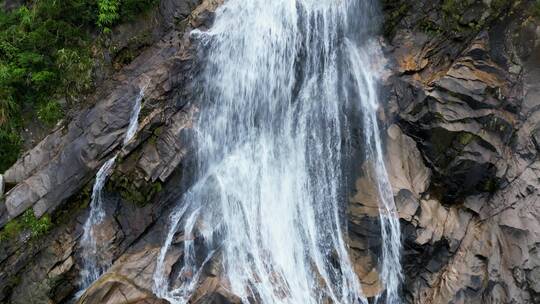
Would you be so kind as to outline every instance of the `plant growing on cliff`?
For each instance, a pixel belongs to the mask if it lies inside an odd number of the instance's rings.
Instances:
[[[97,23],[102,29],[103,27],[104,32],[110,32],[110,27],[120,18],[119,12],[120,0],[98,0],[98,6],[99,12],[98,16]]]
[[[32,209],[28,209],[23,215],[21,219],[22,224],[23,228],[29,230],[31,234],[31,236],[35,238],[43,235],[47,233],[52,227],[51,218],[47,215],[45,215],[39,219],[36,218]]]
[[[17,157],[21,149],[20,129],[24,122],[22,110],[36,110],[38,117],[48,124],[54,124],[62,115],[62,110],[56,101],[67,93],[74,91],[65,89],[64,82],[81,81],[80,71],[75,72],[60,65],[62,58],[58,51],[69,45],[73,51],[79,54],[77,58],[81,61],[84,56],[90,62],[88,53],[83,51],[88,45],[89,35],[86,29],[93,24],[93,9],[92,0],[69,0],[63,1],[43,0],[34,2],[32,6],[22,6],[17,10],[10,12],[0,11],[0,150],[2,157],[0,161],[0,172],[5,170]],[[27,119],[33,119],[31,113],[26,113]],[[89,65],[84,68],[89,70]]]
[[[46,234],[52,227],[52,223],[50,217],[47,215],[45,215],[39,219],[36,218],[34,214],[32,209],[28,209],[21,217],[16,219],[12,220],[5,225],[2,231],[0,231],[0,240],[5,240],[12,239],[18,236],[24,231],[28,231],[33,239],[37,238]]]
[[[38,105],[37,112],[38,118],[46,124],[50,126],[54,125],[57,121],[63,117],[63,112],[61,107],[59,103],[55,100],[51,100]]]
[[[533,16],[537,17],[535,18],[540,18],[540,0],[536,0],[533,5],[533,10],[532,8],[533,14]]]
[[[120,21],[128,21],[133,20],[136,15],[147,10],[157,4],[158,0],[98,0],[98,16],[97,23],[100,28],[107,33],[111,31],[112,26],[116,25]]]

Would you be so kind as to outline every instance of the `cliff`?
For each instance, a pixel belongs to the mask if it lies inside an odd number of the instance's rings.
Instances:
[[[384,26],[380,37],[387,61],[379,114],[385,146],[386,163],[401,223],[404,275],[401,294],[405,303],[539,303],[540,298],[540,22],[536,1],[421,1],[387,0],[382,3]],[[40,142],[0,176],[0,303],[71,303],[75,295],[82,265],[80,240],[96,172],[105,161],[118,151],[119,155],[106,189],[109,198],[106,208],[109,216],[97,229],[96,237],[112,267],[86,291],[76,303],[168,303],[152,294],[152,286],[155,267],[166,233],[171,207],[191,184],[192,148],[192,117],[197,114],[200,89],[194,81],[205,55],[190,37],[191,30],[208,28],[212,23],[214,10],[221,4],[221,0],[163,0],[148,15],[112,29],[111,43],[132,60],[117,62],[116,68],[108,71],[88,98],[88,104],[65,123],[57,126]],[[358,163],[351,174],[353,178],[347,214],[349,247],[364,293],[372,297],[381,292],[377,262],[380,251],[377,198],[367,164]],[[218,257],[207,264],[192,303],[238,303],[239,299],[230,293]],[[164,262],[166,276],[176,277],[183,257],[182,244],[187,239],[200,240],[200,236],[177,233]],[[129,122],[131,108],[141,86],[146,86],[139,127],[135,137],[124,146],[121,142]]]

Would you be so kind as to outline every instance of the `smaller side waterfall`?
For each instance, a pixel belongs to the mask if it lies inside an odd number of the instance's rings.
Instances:
[[[134,136],[138,128],[138,120],[141,108],[141,103],[144,96],[145,88],[146,90],[147,85],[140,90],[135,102],[130,118],[130,121],[125,136],[123,143],[123,145],[126,145]]]
[[[118,154],[117,152],[113,157],[106,161],[98,171],[96,177],[92,192],[89,215],[83,227],[83,234],[81,241],[83,264],[83,268],[81,272],[81,291],[79,295],[89,286],[101,276],[110,266],[110,262],[103,258],[98,246],[96,239],[95,230],[96,226],[102,223],[106,216],[104,206],[103,188],[111,172]],[[141,108],[141,104],[147,85],[141,88],[133,106],[128,127],[123,142],[124,146],[133,138],[138,128],[138,120]]]
[[[105,212],[103,206],[103,197],[102,190],[114,164],[117,156],[115,155],[103,164],[96,175],[96,180],[93,188],[90,206],[90,213],[83,227],[83,235],[81,241],[81,245],[83,249],[83,259],[84,267],[81,274],[82,276],[82,286],[86,288],[99,277],[108,266],[99,262],[97,245],[94,233],[94,226],[102,222],[105,217]]]
[[[384,58],[377,43],[367,43],[363,48],[359,47],[352,41],[346,40],[346,46],[352,79],[356,87],[365,89],[358,91],[363,123],[363,130],[365,138],[365,149],[367,162],[370,166],[367,173],[373,174],[378,193],[380,209],[378,214],[381,227],[382,251],[380,277],[385,289],[385,301],[380,295],[376,298],[375,303],[382,303],[395,304],[400,303],[399,288],[402,277],[402,272],[400,260],[400,252],[401,248],[399,216],[397,212],[391,187],[386,168],[380,135],[380,130],[377,119],[377,111],[379,107],[378,93],[375,91],[378,75],[372,71],[378,69],[373,67],[374,58]]]

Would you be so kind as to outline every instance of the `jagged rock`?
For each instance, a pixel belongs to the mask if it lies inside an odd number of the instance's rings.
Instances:
[[[522,21],[519,13],[498,21],[485,31],[469,32],[470,39],[451,40],[439,34],[427,36],[414,27],[414,16],[422,18],[422,10],[408,12],[402,21],[410,22],[395,32],[393,57],[396,63],[395,74],[391,85],[396,96],[391,98],[397,107],[398,126],[418,145],[423,162],[432,173],[429,184],[419,196],[409,189],[395,192],[405,240],[403,260],[406,278],[404,292],[407,303],[537,303],[539,294],[534,289],[534,272],[539,263],[537,246],[540,242],[538,207],[540,185],[538,178],[538,153],[534,137],[540,123],[538,91],[540,61],[537,56],[538,47],[531,47],[535,34],[526,34],[536,27]],[[514,39],[516,33],[530,37],[522,40]],[[405,184],[398,179],[392,178],[393,184]]]
[[[127,302],[131,303],[148,304],[157,304],[168,303],[167,301],[156,297],[153,293],[152,288],[154,272],[160,247],[150,244],[137,244],[136,248],[121,256],[109,270],[106,274],[105,274],[89,288],[85,292],[77,302],[79,304],[102,304],[123,303]],[[168,275],[171,271],[172,266],[180,256],[180,252],[167,255],[165,263],[165,275]]]
[[[348,213],[351,253],[356,272],[359,276],[363,293],[368,297],[373,297],[380,293],[382,288],[377,267],[377,257],[379,253],[380,240],[378,237],[380,230],[378,218],[381,206],[380,197],[377,186],[377,182],[372,178],[376,175],[371,172],[373,168],[364,162],[360,177],[356,179],[354,195],[349,199]],[[398,125],[391,125],[387,131],[388,135],[386,143],[386,167],[395,197],[396,205],[400,218],[418,221],[415,216],[420,206],[419,201],[422,195],[429,187],[431,171],[423,164],[421,156],[414,140],[403,133]]]
[[[386,164],[389,178],[395,195],[400,191],[405,189],[410,191],[417,198],[426,191],[429,185],[431,174],[430,170],[424,165],[421,154],[416,146],[416,142],[411,138],[403,133],[398,125],[391,125],[387,131],[388,135],[386,153]]]

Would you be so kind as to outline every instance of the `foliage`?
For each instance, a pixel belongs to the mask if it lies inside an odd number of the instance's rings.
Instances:
[[[67,75],[71,75],[71,77],[63,77],[60,84],[67,100],[75,100],[77,96],[80,92],[85,92],[91,88],[92,78],[92,60],[89,51],[85,49],[76,50],[78,49],[63,48],[57,51],[56,63],[57,67]]]
[[[32,238],[37,238],[46,234],[52,227],[52,223],[49,215],[45,215],[39,219],[36,218],[34,214],[32,209],[26,210],[21,217],[16,219],[12,220],[5,225],[3,229],[0,233],[0,240],[5,240],[12,239],[18,236],[21,232],[26,231],[30,232]]]
[[[42,103],[38,107],[37,114],[39,119],[49,126],[54,125],[57,121],[63,117],[62,109],[59,103],[54,100]]]
[[[12,220],[5,225],[3,229],[0,233],[0,240],[7,240],[12,239],[18,236],[21,231],[23,230],[23,226],[21,222],[17,220]]]
[[[97,23],[99,27],[103,29],[104,32],[111,32],[110,28],[121,21],[131,21],[140,13],[145,11],[157,4],[158,0],[98,0],[98,16]]]
[[[468,29],[468,25],[464,25],[462,21],[462,17],[465,12],[468,8],[476,2],[473,0],[444,0],[442,5],[442,9],[445,23],[450,28],[447,28],[455,33],[463,32],[463,30]]]
[[[492,10],[497,12],[508,8],[514,1],[515,0],[492,0],[491,4],[490,6]]]
[[[535,18],[540,18],[540,0],[536,0],[533,5],[533,10],[532,8],[533,14],[533,16],[537,17]]]
[[[132,21],[136,16],[142,12],[146,11],[151,8],[158,4],[158,0],[123,0],[120,10],[120,17],[122,21]]]
[[[54,124],[62,115],[62,110],[56,100],[64,97],[68,99],[89,87],[90,78],[80,76],[89,74],[91,60],[86,50],[89,44],[89,29],[94,25],[93,0],[43,0],[32,2],[33,6],[23,6],[12,12],[0,11],[0,150],[2,157],[0,161],[0,172],[5,170],[17,157],[21,149],[20,129],[23,123],[21,109],[37,109],[38,117],[48,124]],[[65,59],[60,51],[68,46],[70,47],[72,57]],[[66,64],[73,65],[77,63],[75,59],[86,64],[83,68],[65,68]],[[66,90],[66,83],[70,84]]]
[[[6,170],[17,158],[21,150],[20,130],[24,123],[22,116],[22,109],[32,111],[24,116],[30,118],[35,116],[47,125],[54,125],[63,115],[64,110],[58,101],[64,98],[66,106],[73,106],[77,98],[91,89],[93,61],[91,56],[92,34],[97,32],[98,28],[105,31],[119,22],[132,19],[138,14],[154,5],[157,0],[33,0],[13,11],[7,12],[0,9],[0,156],[0,172]]]
[[[411,9],[411,4],[406,2],[402,2],[394,0],[383,0],[382,3],[384,10],[390,12],[385,15],[385,19],[383,31],[386,36],[391,36],[396,26],[407,13]]]
[[[115,22],[120,18],[119,12],[120,0],[98,0],[98,4],[99,12],[98,16],[97,23],[100,27],[104,29],[105,32],[109,32],[111,26],[115,24]]]
[[[17,160],[18,157],[21,150],[22,140],[18,132],[18,128],[9,123],[8,125],[0,126],[0,171],[4,170]]]
[[[36,218],[32,209],[28,209],[22,216],[21,220],[23,227],[31,232],[32,237],[38,237],[43,235],[47,233],[51,229],[52,225],[49,215],[45,215],[38,219]]]

